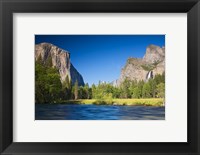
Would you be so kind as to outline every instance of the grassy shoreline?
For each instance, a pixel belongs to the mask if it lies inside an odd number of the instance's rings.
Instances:
[[[138,105],[145,106],[163,106],[163,99],[161,98],[148,98],[144,99],[86,99],[70,100],[60,102],[60,104],[84,104],[88,105],[92,104],[99,105],[119,105],[124,106],[122,105],[135,106],[140,106]]]

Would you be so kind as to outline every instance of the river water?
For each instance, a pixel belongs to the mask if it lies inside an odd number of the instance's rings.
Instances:
[[[165,118],[165,107],[140,106],[127,106],[105,105],[92,105],[72,104],[36,104],[35,107],[35,120],[164,120]]]

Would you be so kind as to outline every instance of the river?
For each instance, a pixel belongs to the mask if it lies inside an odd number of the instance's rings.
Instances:
[[[127,106],[105,105],[92,105],[72,104],[36,104],[35,107],[35,120],[164,120],[165,118],[165,107],[142,106]]]

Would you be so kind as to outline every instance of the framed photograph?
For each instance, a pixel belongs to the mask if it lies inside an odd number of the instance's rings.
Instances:
[[[165,120],[165,35],[106,35],[88,34],[86,35],[35,35],[35,120]],[[63,49],[57,46],[63,46]],[[71,51],[63,50],[68,49]],[[125,61],[125,66],[123,66]]]
[[[0,0],[0,52],[0,86],[0,115],[1,119],[0,123],[0,150],[2,154],[100,154],[200,154],[200,126],[199,119],[200,106],[198,102],[199,83],[198,79],[199,75],[199,26],[200,4],[198,0],[190,1],[183,0],[177,1],[164,0],[148,1],[138,1],[134,0],[126,1],[119,0],[103,1],[96,0],[92,1],[48,0],[39,1],[35,0]]]

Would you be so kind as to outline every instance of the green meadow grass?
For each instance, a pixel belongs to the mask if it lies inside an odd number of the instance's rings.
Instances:
[[[144,99],[83,99],[73,100],[69,100],[62,103],[67,103],[82,104],[86,104],[90,105],[88,104],[104,105],[127,105],[132,106],[136,105],[151,106],[163,106],[163,99],[161,98],[148,98]]]

